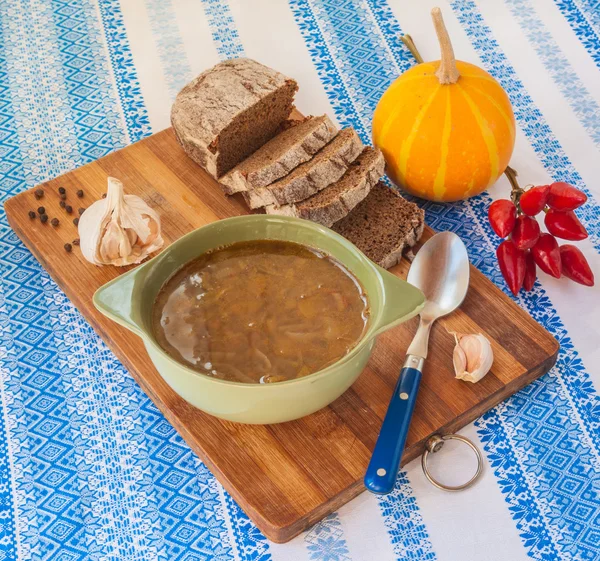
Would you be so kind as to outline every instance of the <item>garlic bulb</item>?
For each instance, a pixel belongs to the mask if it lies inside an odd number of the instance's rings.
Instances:
[[[109,176],[107,194],[106,198],[94,202],[80,217],[78,227],[81,251],[84,257],[93,264],[123,266],[141,262],[151,253],[161,248],[164,242],[161,236],[160,218],[156,212],[152,209],[138,196],[124,194],[122,182]]]
[[[492,348],[488,339],[483,334],[467,334],[453,333],[456,343],[453,355],[453,362],[456,378],[475,383],[482,379],[488,372],[491,368],[494,358]]]

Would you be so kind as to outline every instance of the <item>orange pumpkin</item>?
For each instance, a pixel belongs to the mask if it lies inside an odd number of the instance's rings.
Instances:
[[[442,56],[440,61],[417,64],[394,81],[379,101],[373,117],[373,141],[382,151],[386,160],[388,174],[397,185],[420,197],[437,201],[455,201],[479,194],[494,183],[505,170],[512,154],[515,140],[515,120],[508,96],[498,82],[484,70],[470,63],[455,60],[451,43],[438,8],[434,8],[432,15],[440,43]]]

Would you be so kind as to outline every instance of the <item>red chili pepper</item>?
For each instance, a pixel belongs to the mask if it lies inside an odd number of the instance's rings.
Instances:
[[[546,213],[544,222],[549,232],[553,235],[559,238],[572,241],[579,241],[588,237],[588,233],[573,211],[562,212],[551,209]]]
[[[511,236],[513,242],[518,249],[525,250],[532,248],[536,243],[540,234],[540,227],[536,220],[528,216],[520,215],[522,216],[517,217]]]
[[[517,248],[511,240],[504,240],[497,249],[496,253],[501,272],[509,288],[514,295],[518,293],[523,284],[526,271],[526,265],[525,252]]]
[[[550,191],[550,186],[547,185],[532,187],[522,195],[519,200],[520,207],[523,213],[529,216],[533,216],[536,215],[543,210],[547,203],[548,196]]]
[[[553,235],[546,233],[542,233],[540,236],[538,241],[531,251],[533,258],[542,271],[556,278],[560,278],[561,274],[561,258],[558,243]]]
[[[531,291],[535,283],[536,277],[536,265],[531,251],[526,252],[526,269],[524,278],[523,283],[523,288],[527,291]]]
[[[562,268],[562,274],[572,280],[580,284],[587,286],[594,286],[594,275],[584,255],[575,245],[565,244],[560,247],[560,252]]]
[[[503,199],[492,202],[488,211],[488,217],[491,227],[498,236],[505,239],[512,231],[515,225],[516,217],[516,208],[512,201]]]
[[[567,183],[563,182],[555,182],[550,187],[547,203],[551,208],[560,211],[572,211],[584,204],[587,200],[587,195],[578,189]]]

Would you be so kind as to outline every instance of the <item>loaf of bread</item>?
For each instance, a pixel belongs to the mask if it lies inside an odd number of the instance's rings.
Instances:
[[[345,217],[349,212],[367,196],[373,186],[377,183],[384,173],[385,161],[383,155],[380,150],[376,148],[366,147],[360,155],[351,163],[341,179],[314,195],[300,202],[281,206],[270,205],[265,209],[268,214],[273,214],[293,216],[310,220],[328,227]]]
[[[424,226],[424,211],[415,204],[406,200],[396,191],[379,182],[370,192],[368,196],[360,203],[344,218],[333,225],[332,229],[346,238],[354,244],[374,262],[385,268],[389,268],[399,263],[404,252],[418,242],[423,232]]]
[[[188,155],[215,178],[219,178],[275,136],[283,123],[291,113],[297,85],[295,81],[272,69],[250,59],[240,58],[225,61],[204,72],[183,88],[176,98],[171,111],[171,121],[178,140]]]
[[[310,161],[303,163],[286,176],[268,186],[250,190],[243,193],[248,205],[253,209],[273,204],[278,206],[301,201],[320,191],[338,180],[345,172],[351,162],[355,160],[362,151],[363,145],[356,132],[350,127],[339,132],[332,141],[314,155]]]
[[[336,135],[337,129],[327,115],[316,117],[308,117],[299,121],[290,121],[284,126],[284,130],[218,180],[226,194],[232,194],[266,186],[285,176],[299,165],[307,161]]]

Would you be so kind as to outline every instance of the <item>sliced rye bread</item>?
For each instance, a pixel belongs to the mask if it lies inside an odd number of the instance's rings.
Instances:
[[[349,164],[356,159],[363,149],[363,144],[355,131],[349,127],[339,132],[327,145],[314,155],[312,159],[296,167],[290,174],[268,186],[250,190],[242,193],[247,203],[253,209],[273,204],[280,206],[282,205],[301,201],[318,192],[339,179],[345,172]]]
[[[225,193],[229,195],[239,192],[266,186],[285,176],[299,165],[307,161],[336,135],[337,129],[327,115],[316,117],[309,116],[302,120],[290,122],[284,130],[223,176],[219,181]]]
[[[240,58],[225,61],[202,73],[183,88],[177,96],[171,111],[171,121],[178,140],[188,155],[216,179],[220,177],[262,146],[277,134],[280,126],[289,116],[293,108],[294,95],[298,88],[295,81],[272,69],[250,59]]]
[[[351,163],[341,179],[327,187],[318,193],[300,202],[282,206],[268,205],[265,210],[269,214],[275,214],[293,216],[313,221],[328,227],[345,217],[350,211],[366,197],[373,186],[377,183],[384,173],[385,162],[382,152],[376,148],[366,147],[358,157]]]
[[[372,190],[367,197],[360,203],[344,218],[333,225],[332,229],[345,237],[354,244],[374,262],[387,269],[397,264],[401,260],[403,252],[417,243],[423,233],[424,225],[424,211],[415,204],[404,199],[400,194],[380,182]]]

